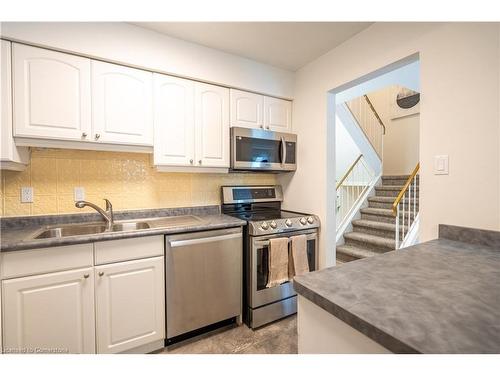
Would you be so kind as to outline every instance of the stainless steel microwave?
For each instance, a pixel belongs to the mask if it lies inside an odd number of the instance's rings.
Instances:
[[[231,127],[231,170],[253,170],[277,172],[284,172],[296,170],[297,160],[297,135],[288,133],[282,133],[265,130],[236,127]]]

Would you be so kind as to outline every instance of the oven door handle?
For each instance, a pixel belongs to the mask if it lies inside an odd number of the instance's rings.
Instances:
[[[286,161],[286,145],[284,137],[282,135],[281,140],[281,147],[280,151],[281,163],[281,167],[284,167],[284,165]]]
[[[254,241],[254,245],[259,246],[267,246],[270,244],[270,240],[260,240],[258,241]],[[306,235],[306,240],[311,240],[317,238],[317,235],[313,233],[313,234]],[[291,236],[288,239],[290,243],[290,238],[294,236]]]

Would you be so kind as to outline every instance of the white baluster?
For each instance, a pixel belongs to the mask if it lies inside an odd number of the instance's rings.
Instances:
[[[396,208],[396,230],[395,245],[395,249],[398,249],[399,247],[399,202]]]

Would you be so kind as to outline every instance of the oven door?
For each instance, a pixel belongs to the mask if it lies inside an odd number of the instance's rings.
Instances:
[[[317,253],[318,247],[318,238],[316,230],[305,230],[283,234],[269,235],[271,236],[252,237],[250,249],[250,264],[249,277],[250,281],[249,296],[249,306],[254,309],[260,306],[274,302],[296,295],[291,280],[288,281],[278,286],[267,288],[268,274],[269,246],[271,238],[284,237],[290,238],[295,235],[306,234],[307,238],[307,251],[310,271],[316,270],[318,259]]]
[[[297,136],[293,134],[254,129],[231,127],[231,168],[234,170],[255,170],[278,171],[291,171],[296,170],[296,150]]]

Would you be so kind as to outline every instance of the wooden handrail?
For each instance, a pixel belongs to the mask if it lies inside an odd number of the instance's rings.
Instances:
[[[420,164],[418,162],[412,173],[399,193],[392,206],[393,214],[395,217],[397,214],[397,207],[401,200],[403,198],[406,191],[414,178],[419,171]]]
[[[337,189],[341,186],[344,181],[348,176],[355,166],[363,156],[361,153],[352,164],[344,175],[338,183],[337,182],[336,189]]]
[[[366,101],[376,118],[383,129],[383,135],[387,134],[386,133],[386,128],[384,124],[379,115],[375,109],[372,103],[366,94],[364,95],[363,95]]]

